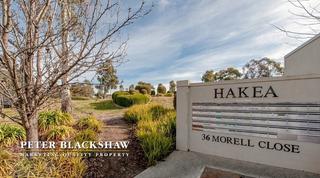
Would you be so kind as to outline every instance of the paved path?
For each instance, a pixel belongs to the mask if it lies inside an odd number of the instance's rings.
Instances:
[[[155,167],[151,167],[139,174],[136,178],[199,178],[206,167],[209,167],[222,170],[244,175],[248,177],[261,178],[319,178],[320,175],[315,174],[302,171],[288,169],[271,166],[264,165],[255,163],[224,158],[220,157],[191,152],[175,151],[163,162],[158,163]]]

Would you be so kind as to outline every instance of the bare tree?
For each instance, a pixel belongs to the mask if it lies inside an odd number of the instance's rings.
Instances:
[[[10,100],[20,116],[14,118],[7,116],[12,120],[24,126],[27,132],[27,141],[38,141],[38,125],[37,112],[49,101],[51,97],[60,92],[66,86],[63,86],[86,72],[91,70],[95,71],[97,66],[109,60],[118,63],[122,60],[126,47],[126,40],[121,42],[120,33],[124,28],[149,12],[144,2],[132,9],[128,9],[124,14],[123,6],[120,2],[108,0],[108,1],[95,0],[91,1],[83,1],[72,9],[73,16],[78,18],[65,18],[63,22],[61,20],[61,13],[63,13],[66,7],[59,5],[60,0],[44,0],[32,1],[22,0],[18,1],[2,0],[1,5],[2,10],[0,48],[0,64],[2,69],[0,73],[6,77],[6,81],[0,83],[0,94],[10,99]],[[62,50],[64,44],[68,44],[67,53]],[[62,38],[68,30],[68,38]]]
[[[61,110],[62,112],[71,113],[72,109],[71,104],[71,98],[70,87],[68,83],[68,73],[66,73],[62,78],[63,90],[62,88],[61,95]],[[70,21],[73,17],[76,21],[78,19],[77,18],[74,13],[72,5],[74,5],[74,3],[69,2],[66,0],[61,0],[59,4],[61,9],[60,16],[61,24],[62,24],[61,28],[66,28],[66,22]],[[63,67],[67,68],[68,66],[68,58],[70,50],[69,51],[69,46],[68,42],[69,38],[69,31],[64,29],[62,29],[61,38],[61,49],[60,53],[61,59],[59,60],[64,63]]]
[[[305,31],[301,31],[301,28],[293,29],[289,29],[287,28],[274,25],[275,27],[285,33],[289,37],[297,39],[303,39],[310,38],[320,33],[320,2],[318,2],[314,4],[312,4],[310,0],[288,0],[289,3],[295,8],[296,12],[290,11],[288,12],[290,13],[294,16],[296,21],[292,22],[301,27],[307,27]]]

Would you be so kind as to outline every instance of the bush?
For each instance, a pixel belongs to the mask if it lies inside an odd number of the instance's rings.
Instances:
[[[146,89],[141,89],[141,94],[145,94],[143,95],[148,94]]]
[[[137,93],[139,93],[139,91],[132,89],[130,89],[129,92],[131,95]]]
[[[176,135],[176,113],[173,111],[168,111],[166,114],[161,117],[161,119],[154,120],[150,119],[145,120],[141,120],[138,122],[136,134],[137,134],[138,138],[144,138],[150,133],[155,132],[161,134],[162,134],[167,137],[170,137],[174,139]]]
[[[101,121],[97,120],[94,116],[89,116],[85,118],[82,118],[78,121],[77,126],[79,128],[83,130],[85,129],[89,129],[94,131],[97,132],[101,132],[102,125]]]
[[[153,120],[143,120],[139,121],[137,128],[136,134],[139,140],[146,157],[148,160],[148,164],[151,165],[155,164],[157,160],[160,160],[167,156],[174,148],[175,138],[173,132],[175,133],[175,128],[171,128],[176,125],[174,125],[172,121],[175,123],[175,117],[173,121],[166,118],[162,118],[165,120],[151,121]]]
[[[64,157],[60,156],[54,157],[34,157],[30,160],[25,157],[20,157],[10,152],[4,150],[0,150],[0,177],[82,177],[84,174],[87,167],[85,163],[81,157]]]
[[[145,104],[149,102],[150,100],[149,96],[148,95],[144,95],[139,93],[130,94],[127,92],[125,92],[121,94],[119,93],[115,95],[113,95],[113,102],[119,105],[124,107],[128,107],[137,104]]]
[[[167,93],[163,96],[168,97],[172,97],[174,95],[171,93]]]
[[[147,157],[149,166],[150,165],[154,165],[158,159],[159,160],[160,160],[167,156],[172,150],[173,142],[172,138],[171,137],[167,137],[162,134],[156,133],[157,132],[152,132],[142,139],[140,139],[141,141],[141,145],[146,157]]]
[[[19,143],[17,142],[22,141],[26,139],[26,132],[24,128],[18,125],[8,124],[1,124],[0,127],[0,145],[2,146],[9,147],[13,145]]]
[[[80,131],[76,136],[75,135],[74,141],[80,142],[89,141],[96,141],[98,137],[96,132],[92,130],[88,129]]]
[[[165,95],[161,93],[157,93],[157,95],[155,96],[161,97]]]
[[[156,94],[156,93],[153,89],[151,92],[152,97],[153,96],[157,95]]]
[[[14,170],[14,164],[16,163],[17,159],[17,157],[13,154],[8,151],[4,150],[0,150],[0,177],[6,177],[11,176]]]
[[[45,139],[48,140],[64,140],[71,137],[75,133],[75,129],[72,128],[72,127],[61,125],[63,126],[55,126],[49,130],[47,132],[45,135]]]
[[[168,109],[164,107],[161,105],[150,105],[149,107],[149,111],[152,116],[153,121],[154,120],[161,119],[161,117],[165,115],[170,109]]]
[[[174,139],[176,138],[176,112],[171,110],[166,113],[161,121],[160,128],[161,130],[166,136],[171,137]]]
[[[166,156],[173,150],[175,146],[176,124],[176,114],[174,110],[166,108],[160,105],[156,105],[138,105],[130,107],[125,113],[124,118],[130,122],[137,123],[136,131],[136,135],[140,142],[141,146],[143,149],[149,165],[155,164],[156,161],[162,159]]]
[[[117,91],[113,93],[112,96],[112,100],[115,101],[115,99],[118,97],[116,96],[123,95],[130,95],[130,93],[123,91]]]
[[[145,139],[150,133],[157,132],[158,132],[159,129],[158,124],[159,126],[159,122],[155,122],[149,119],[150,120],[140,120],[137,125],[136,132],[136,136],[140,139],[138,140]]]
[[[173,112],[173,110],[171,109],[166,108],[161,105],[155,104],[149,104],[147,105],[138,105],[130,107],[125,113],[124,116],[125,120],[126,120],[129,122],[135,123],[142,120],[156,120],[161,119],[169,112]]]
[[[158,85],[157,92],[160,94],[165,94],[166,92],[166,87],[162,84],[161,83]]]
[[[74,120],[72,116],[70,114],[61,112],[62,111],[44,111],[39,114],[39,121],[38,119],[39,128],[40,132],[44,132],[47,131],[55,126],[67,125],[69,126],[73,124]]]
[[[92,86],[90,81],[84,81],[84,84],[77,83],[75,84],[71,84],[70,88],[70,92],[72,97],[86,97],[91,98],[94,94],[94,90]]]
[[[147,84],[140,84],[136,86],[135,89],[136,90],[137,90],[141,93],[143,94],[143,91],[141,90],[144,90],[148,93],[146,94],[151,94],[151,85]]]
[[[131,123],[136,123],[138,121],[143,120],[147,120],[152,117],[149,111],[149,105],[136,105],[131,107],[125,112],[124,116],[125,120],[126,120]]]
[[[85,163],[82,159],[81,157],[73,157],[54,156],[50,157],[34,157],[34,158],[30,160],[26,158],[21,158],[15,166],[14,172],[10,175],[14,175],[13,174],[18,177],[82,177],[84,174],[87,167]]]

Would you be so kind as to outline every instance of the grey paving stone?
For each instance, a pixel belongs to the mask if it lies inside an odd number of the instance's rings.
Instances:
[[[274,166],[269,166],[261,164],[231,159],[215,156],[197,153],[193,152],[175,151],[168,157],[165,161],[161,162],[154,166],[149,168],[135,177],[138,178],[200,178],[205,168],[208,167],[225,171],[229,171],[234,173],[243,175],[248,177],[263,178],[320,178],[320,175],[307,172],[289,169],[282,168]]]

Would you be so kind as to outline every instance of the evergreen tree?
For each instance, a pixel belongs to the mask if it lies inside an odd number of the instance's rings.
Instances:
[[[116,89],[119,82],[116,72],[117,72],[112,63],[112,61],[107,61],[107,62],[103,64],[99,67],[97,71],[98,77],[99,85],[97,88],[101,91],[103,99],[104,98],[105,98],[110,89]]]

